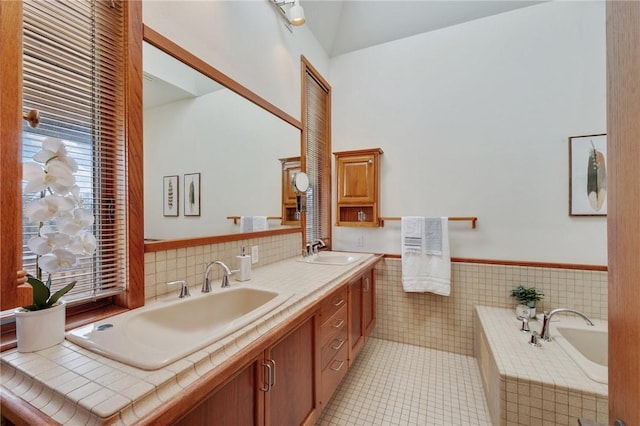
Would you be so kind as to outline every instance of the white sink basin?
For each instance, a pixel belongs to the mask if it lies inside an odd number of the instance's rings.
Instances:
[[[72,342],[109,358],[143,369],[152,370],[160,368],[186,356],[227,336],[271,311],[288,299],[292,295],[259,288],[238,287],[227,289],[216,289],[212,293],[204,294],[199,293],[189,298],[167,302],[133,310],[68,332],[66,338]]]
[[[348,265],[353,263],[361,259],[361,256],[343,253],[333,252],[321,252],[316,255],[311,256],[297,259],[300,262],[313,264],[330,265]]]

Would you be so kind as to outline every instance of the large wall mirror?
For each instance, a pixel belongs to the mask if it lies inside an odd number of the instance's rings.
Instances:
[[[282,212],[282,158],[300,156],[301,123],[154,31],[145,25],[143,50],[144,136],[144,233],[146,250],[171,248],[173,242],[179,247],[202,243],[208,239],[242,233],[240,222],[227,218],[231,216],[268,217],[266,232],[291,230],[292,226],[283,226],[278,218]],[[251,238],[260,235],[252,231]]]

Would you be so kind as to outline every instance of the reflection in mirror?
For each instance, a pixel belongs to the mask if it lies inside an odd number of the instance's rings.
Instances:
[[[282,212],[281,163],[278,158],[295,156],[300,154],[300,130],[292,125],[146,42],[143,49],[144,77],[144,165],[145,237],[146,241],[193,238],[240,233],[240,224],[227,216],[280,217]],[[163,184],[168,176],[178,176],[176,188],[168,188]],[[164,216],[168,202],[177,207],[177,215]],[[280,219],[269,219],[268,230],[282,227]],[[199,174],[199,188],[190,184],[194,174]]]

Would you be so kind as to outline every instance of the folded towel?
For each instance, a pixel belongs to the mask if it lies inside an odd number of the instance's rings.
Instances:
[[[422,253],[423,242],[423,233],[424,217],[403,217],[401,221],[401,235],[402,253],[409,252]]]
[[[240,223],[241,231],[242,233],[251,232],[253,231],[253,217],[251,216],[241,216],[240,219]]]
[[[431,255],[442,255],[442,222],[441,218],[424,218],[425,224],[425,246],[426,254]]]
[[[402,284],[405,292],[431,292],[439,295],[450,296],[451,275],[450,252],[448,234],[448,217],[435,219],[440,221],[440,233],[433,224],[431,219],[428,223],[424,218],[408,217],[403,217],[401,222],[402,248]],[[440,245],[440,254],[437,254],[438,240]],[[417,236],[418,228],[420,229],[420,237]],[[419,239],[420,247],[416,246]]]
[[[266,230],[268,229],[268,225],[267,216],[254,216],[253,219],[253,231],[259,231]]]

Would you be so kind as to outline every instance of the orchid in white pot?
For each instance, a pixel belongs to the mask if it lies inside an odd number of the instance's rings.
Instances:
[[[74,287],[75,281],[66,285],[51,295],[51,274],[75,266],[79,256],[90,255],[95,251],[96,241],[94,236],[87,228],[93,225],[94,219],[92,212],[84,207],[74,174],[78,171],[78,166],[74,159],[68,156],[64,141],[56,138],[45,138],[42,143],[42,149],[33,156],[33,162],[23,163],[23,178],[26,182],[24,193],[40,193],[39,197],[25,206],[25,213],[29,220],[38,224],[39,231],[37,235],[29,239],[27,244],[31,251],[37,255],[36,276],[28,275],[27,281],[33,288],[33,303],[15,311],[18,342],[18,351],[29,352],[45,348],[60,343],[64,338],[65,304],[59,299]],[[48,273],[48,280],[42,281],[42,272]]]

